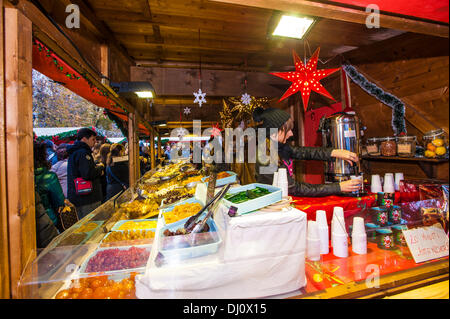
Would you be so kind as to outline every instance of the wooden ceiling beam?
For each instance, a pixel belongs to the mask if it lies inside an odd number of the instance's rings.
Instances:
[[[109,28],[102,21],[97,18],[96,14],[89,5],[83,0],[59,0],[67,5],[71,3],[78,5],[80,9],[80,13],[85,17],[104,39],[109,45],[115,48],[134,66],[134,61],[129,55],[126,49],[122,47],[113,34]]]
[[[245,6],[246,6],[297,13],[301,14],[326,18],[334,20],[339,20],[361,24],[365,24],[368,14],[363,10],[359,10],[332,5],[313,1],[299,0],[245,0]],[[380,14],[380,21],[381,27],[436,36],[447,38],[449,37],[449,26],[435,23],[426,22],[384,14]],[[209,1],[227,4],[243,5],[242,0],[211,0]]]

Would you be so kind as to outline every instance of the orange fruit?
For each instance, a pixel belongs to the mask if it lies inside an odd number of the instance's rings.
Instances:
[[[428,143],[427,146],[427,150],[434,152],[436,149],[436,145],[435,147],[432,143]]]
[[[437,147],[443,146],[444,142],[443,139],[437,138],[438,139],[434,139],[432,142],[433,145]]]
[[[446,152],[446,148],[442,146],[438,147],[437,146],[435,153],[437,154],[435,155],[441,156],[445,154]]]
[[[425,152],[425,156],[429,158],[434,158],[436,155],[437,154],[433,151],[427,150]]]
[[[93,280],[90,284],[90,287],[94,289],[98,288],[99,287],[103,287],[103,282],[101,280],[97,279]]]
[[[66,289],[64,290],[63,290],[57,293],[58,294],[54,297],[57,299],[68,299],[69,295],[69,291]]]
[[[93,289],[89,288],[86,288],[80,293],[79,298],[80,299],[91,299],[93,295]]]

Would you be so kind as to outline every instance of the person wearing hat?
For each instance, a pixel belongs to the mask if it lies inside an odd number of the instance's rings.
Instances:
[[[360,180],[350,180],[338,183],[324,184],[317,184],[301,183],[296,181],[293,170],[293,160],[314,160],[331,161],[335,158],[339,158],[347,161],[351,163],[360,161],[357,154],[346,150],[318,147],[291,147],[286,141],[293,136],[292,130],[294,127],[294,122],[289,113],[280,109],[274,108],[263,109],[258,107],[253,113],[253,120],[258,123],[258,128],[265,128],[269,138],[278,143],[278,168],[285,168],[288,173],[288,191],[289,195],[293,196],[316,197],[334,195],[355,191],[359,189],[360,184]],[[258,183],[268,184],[272,184],[273,180],[273,172],[269,174],[262,174],[260,168],[269,166],[269,161],[268,157],[257,156],[255,168],[255,178]],[[277,128],[277,133],[270,135],[270,128]],[[267,145],[266,150],[270,149]]]

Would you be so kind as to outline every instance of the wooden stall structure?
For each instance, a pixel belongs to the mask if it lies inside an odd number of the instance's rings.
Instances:
[[[308,60],[316,48],[320,47],[318,69],[339,68],[344,63],[351,63],[371,81],[402,100],[406,106],[405,118],[408,134],[420,136],[432,128],[442,128],[448,133],[449,34],[448,1],[436,0],[425,9],[418,1],[351,0],[321,1],[289,0],[249,0],[244,2],[239,0],[135,0],[113,1],[81,0],[1,0],[0,26],[0,294],[2,298],[17,297],[17,282],[24,266],[34,253],[34,196],[32,152],[31,79],[34,40],[38,41],[68,67],[98,92],[103,92],[108,102],[103,104],[88,90],[81,90],[82,85],[65,78],[66,85],[76,93],[95,100],[127,128],[130,157],[130,184],[139,179],[138,140],[140,134],[151,140],[152,168],[156,156],[161,157],[160,140],[180,126],[191,129],[193,119],[202,119],[202,130],[220,122],[224,99],[247,93],[256,98],[268,97],[270,106],[286,109],[295,119],[297,145],[305,145],[305,137],[316,133],[303,130],[308,119],[298,94],[278,102],[291,83],[269,73],[294,71],[293,50],[303,59]],[[309,102],[309,111],[322,110],[334,105],[353,108],[367,128],[366,136],[392,135],[391,119],[392,109],[370,96],[337,71],[320,82],[335,100],[313,93]],[[448,162],[422,163],[411,161],[379,161],[366,163],[372,172],[383,173],[395,166],[405,172],[405,178],[421,178],[430,176],[448,181]],[[314,17],[315,23],[303,39],[279,38],[270,35],[281,12]],[[147,81],[152,84],[156,94],[151,100],[126,99],[115,92],[109,82]],[[367,4],[378,4],[380,27],[370,27],[366,25],[369,14],[366,10]],[[75,5],[79,10],[80,27],[69,27],[66,20],[73,11],[66,11],[69,5]],[[308,179],[308,170],[300,160],[295,166],[298,180]],[[206,104],[194,104],[193,92],[206,91]],[[166,121],[165,125],[152,127],[151,122]],[[156,138],[157,150],[153,147]]]

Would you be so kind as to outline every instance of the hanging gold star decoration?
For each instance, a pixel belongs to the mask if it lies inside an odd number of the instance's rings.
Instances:
[[[251,96],[250,103],[247,105],[242,103],[241,97],[230,97],[223,100],[223,110],[220,114],[222,125],[223,128],[232,127],[234,123],[239,123],[243,121],[245,123],[253,122],[253,112],[256,108],[260,107],[264,108],[269,102],[268,97],[258,98]]]

